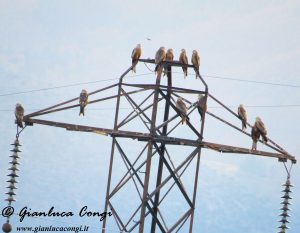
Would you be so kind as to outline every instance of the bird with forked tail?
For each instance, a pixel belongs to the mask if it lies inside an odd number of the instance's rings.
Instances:
[[[169,61],[173,61],[174,59],[173,49],[171,48],[167,50],[166,55],[166,59],[164,60]],[[167,72],[167,67],[164,67],[164,77],[166,75],[168,71]]]
[[[185,65],[188,65],[188,59],[186,54],[186,50],[184,49],[182,49],[180,54],[179,61]],[[188,67],[186,66],[182,66],[182,69],[184,73],[184,78],[186,78],[188,74],[188,71],[187,73]]]
[[[157,72],[159,67],[160,67],[162,61],[163,62],[166,58],[166,51],[165,47],[161,46],[163,47],[160,47],[158,51],[156,52],[155,59],[156,68],[155,66],[155,72]]]
[[[205,96],[203,94],[199,94],[198,97],[197,108],[201,118],[201,122],[203,119],[204,113],[207,112],[207,106]]]
[[[247,127],[247,113],[243,105],[241,103],[238,108],[238,115],[240,119],[242,122],[242,129],[244,132]]]
[[[261,135],[262,137],[262,139],[265,144],[268,140],[266,134],[267,136],[267,131],[265,126],[261,119],[258,117],[257,116],[254,126],[252,128],[251,132],[251,136],[253,141],[252,148],[252,150],[256,150],[257,148],[257,142],[259,139]]]
[[[140,43],[139,45],[138,43],[137,46],[133,49],[131,57],[132,59],[132,63],[133,67],[132,68],[132,72],[136,73],[136,64],[135,64],[141,56],[142,52]]]
[[[23,124],[22,120],[23,122],[24,113],[24,109],[22,105],[18,103],[17,102],[15,109],[16,124],[21,128],[23,128]]]
[[[79,117],[82,113],[83,117],[85,114],[85,108],[88,103],[88,94],[86,90],[84,89],[83,89],[80,94],[79,98],[80,110]]]
[[[196,75],[196,80],[199,76],[200,79],[199,73],[200,63],[200,57],[197,51],[195,50],[193,50],[191,61],[194,66],[194,68]]]
[[[176,102],[176,108],[179,110],[181,118],[182,118],[182,124],[186,123],[187,118],[188,120],[187,111],[188,109],[186,105],[183,101],[183,98],[181,97],[179,97]]]

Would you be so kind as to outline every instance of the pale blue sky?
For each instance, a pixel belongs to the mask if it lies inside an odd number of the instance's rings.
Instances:
[[[172,47],[177,58],[181,49],[186,48],[189,57],[193,49],[197,49],[201,57],[201,73],[208,83],[210,92],[229,106],[237,106],[243,102],[246,106],[287,105],[299,105],[300,39],[300,2],[296,0],[276,1],[185,1],[181,0],[169,1],[50,1],[46,0],[8,1],[0,0],[0,131],[1,135],[0,146],[0,192],[5,193],[7,171],[11,146],[15,133],[13,109],[17,102],[22,103],[27,113],[49,106],[64,100],[78,96],[82,88],[92,91],[114,83],[123,71],[129,67],[131,51],[138,42],[142,45],[144,58],[153,57],[159,46]],[[68,132],[60,129],[36,125],[25,130],[20,139],[22,145],[20,175],[15,206],[17,210],[26,205],[35,210],[46,210],[53,206],[60,210],[76,211],[86,204],[93,210],[103,211],[111,138],[92,134]],[[277,231],[281,192],[281,184],[285,182],[286,177],[283,165],[275,159],[240,155],[221,155],[215,152],[204,150],[201,163],[194,232],[263,233]],[[300,149],[298,137],[300,106],[288,107],[248,107],[249,120],[252,124],[256,116],[261,116],[268,129],[269,136],[297,157]],[[114,114],[114,101],[107,103],[91,106],[84,118],[78,118],[78,111],[68,111],[63,114],[53,115],[53,119],[81,124],[111,127]],[[250,147],[251,141],[208,117],[205,132],[205,140]],[[91,225],[91,233],[100,231],[99,219],[29,219],[20,224],[16,215],[13,220],[15,226],[58,225]],[[300,229],[300,190],[299,165],[293,168],[292,181],[295,185],[289,233],[298,233]],[[192,75],[183,81],[181,73],[174,76],[174,82],[177,86],[194,87],[199,84]],[[257,81],[295,85],[299,87],[278,86],[211,78],[217,76]],[[5,94],[93,81],[97,83],[20,94]],[[137,74],[148,74],[133,79],[150,83],[153,77],[143,64],[138,64]],[[183,208],[175,198],[166,214],[172,220],[172,208]],[[209,102],[209,108],[213,113],[224,114],[215,103]],[[108,232],[115,232],[114,220],[110,218]],[[128,204],[123,207],[131,206],[128,196],[124,195],[120,200]],[[134,152],[139,147],[134,145],[127,150]],[[240,124],[228,115],[224,115],[227,119]],[[182,127],[178,133],[186,132]],[[267,149],[262,144],[258,148]],[[6,206],[2,200],[1,207]]]

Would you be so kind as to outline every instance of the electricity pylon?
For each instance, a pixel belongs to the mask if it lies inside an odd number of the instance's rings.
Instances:
[[[163,61],[158,69],[155,83],[148,84],[123,82],[133,66],[129,67],[122,75],[117,83],[90,93],[90,97],[98,93],[113,89],[117,90],[116,95],[108,96],[90,101],[88,105],[116,98],[116,110],[113,128],[87,126],[37,119],[38,116],[79,107],[78,97],[27,115],[23,119],[26,125],[40,124],[64,128],[73,131],[91,132],[113,137],[112,141],[108,177],[104,212],[110,210],[118,227],[121,232],[132,232],[138,229],[138,233],[149,232],[156,232],[157,228],[161,232],[179,232],[184,226],[191,233],[193,228],[201,153],[202,148],[209,149],[225,153],[248,154],[278,158],[282,162],[289,160],[294,164],[297,160],[277,144],[269,138],[267,145],[273,152],[261,151],[209,142],[203,140],[205,121],[205,116],[208,115],[235,129],[241,133],[251,137],[249,133],[243,131],[238,127],[210,112],[203,113],[202,122],[199,115],[197,122],[191,118],[197,108],[197,98],[199,94],[203,94],[206,102],[209,97],[237,118],[237,114],[209,93],[207,85],[199,73],[200,89],[190,89],[172,86],[172,66],[194,68],[194,65],[186,65],[176,61]],[[182,113],[177,109],[175,98],[188,94],[189,98],[182,98],[188,107],[186,126],[181,124]],[[175,133],[181,126],[190,131],[188,139]],[[124,190],[134,196],[126,203],[122,200],[119,194]],[[122,114],[121,101],[130,105],[133,110],[128,114]],[[162,76],[165,72],[167,77],[167,85],[161,85]],[[102,233],[107,231],[107,219],[103,219]],[[154,64],[154,59],[139,59],[139,62],[150,63]],[[138,145],[142,148],[138,153],[128,150]],[[187,183],[183,176],[189,171],[192,175]],[[113,165],[121,159],[124,163],[123,168]],[[164,108],[163,114],[158,114],[159,106]],[[180,202],[180,208],[176,208],[176,202]],[[124,215],[124,209],[131,214]],[[125,170],[124,174],[118,179],[118,176]],[[131,208],[124,207],[128,203]],[[147,93],[141,97],[140,93]],[[191,179],[193,184],[190,188]],[[71,103],[77,101],[76,105]],[[172,162],[176,159],[177,163]],[[172,215],[171,221],[169,216]]]

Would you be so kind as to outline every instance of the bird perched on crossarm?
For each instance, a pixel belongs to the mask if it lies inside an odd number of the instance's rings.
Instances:
[[[200,62],[200,58],[198,52],[195,50],[193,50],[191,61],[194,66],[194,68],[196,75],[196,80],[198,76],[200,78],[199,74]]]
[[[242,129],[244,132],[247,127],[247,113],[243,105],[241,103],[238,108],[238,115],[240,119],[242,122]]]
[[[259,130],[262,137],[263,142],[266,142],[264,143],[268,142],[267,136],[265,135],[267,135],[267,131],[265,125],[262,121],[260,117],[257,117],[256,120],[255,125],[258,129]]]
[[[155,72],[157,72],[159,67],[160,67],[161,64],[160,63],[166,59],[166,51],[165,47],[161,46],[163,47],[160,47],[158,51],[156,52],[155,59],[156,68],[155,66]]]
[[[253,141],[252,148],[252,150],[256,150],[257,148],[257,142],[259,139],[261,135],[262,137],[262,139],[265,144],[268,140],[266,136],[267,135],[267,131],[265,126],[261,119],[258,117],[257,116],[254,126],[252,128],[251,132],[251,136]]]
[[[164,60],[169,61],[173,61],[174,59],[173,49],[171,48],[167,50],[166,55],[166,59]],[[167,67],[165,67],[164,72],[164,77],[167,73]]]
[[[187,118],[188,120],[187,111],[188,109],[186,105],[183,101],[183,98],[181,97],[179,97],[176,102],[176,108],[179,110],[181,118],[182,118],[182,124],[186,123]]]
[[[85,114],[85,108],[88,103],[88,94],[86,90],[84,89],[83,89],[80,94],[79,98],[80,110],[79,117],[82,113],[83,117]]]
[[[179,61],[184,64],[188,65],[188,60],[185,49],[182,49],[180,54]],[[187,71],[188,68],[185,66],[183,66],[182,69],[184,73],[184,78],[186,78],[188,74]]]
[[[17,103],[15,107],[15,111],[16,123],[19,127],[23,128],[23,124],[22,120],[23,122],[24,113],[24,109],[22,105],[18,103]]]
[[[203,119],[204,114],[207,110],[207,106],[205,96],[203,94],[199,94],[198,97],[197,108],[201,118],[201,122]]]
[[[142,53],[141,46],[140,44],[136,44],[138,45],[133,49],[131,57],[132,59],[132,65],[135,65],[132,68],[132,72],[136,73],[136,64],[135,64],[141,56]]]

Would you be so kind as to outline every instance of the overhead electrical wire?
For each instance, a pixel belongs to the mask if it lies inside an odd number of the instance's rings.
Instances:
[[[0,94],[0,97],[15,95],[29,93],[44,91],[52,90],[57,89],[70,87],[83,85],[96,83],[108,81],[117,80],[120,78],[108,78],[106,79],[98,80],[85,82],[75,83],[64,85],[51,87],[36,89],[21,91]],[[253,83],[267,85],[277,86],[295,88],[300,88],[300,85],[289,84],[279,83],[267,82],[252,80],[233,78],[221,76],[207,75],[203,75],[203,77],[205,77],[215,79],[219,79],[235,81],[242,82]],[[154,73],[152,72],[147,72],[149,73],[145,73],[136,75],[130,75],[127,77],[133,77],[144,76],[149,75]],[[174,73],[180,74],[183,72],[175,72]]]

